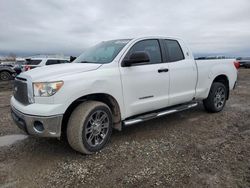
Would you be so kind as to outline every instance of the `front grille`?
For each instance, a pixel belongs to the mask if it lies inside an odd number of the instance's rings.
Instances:
[[[17,78],[14,82],[13,94],[14,94],[15,99],[21,103],[26,105],[29,104],[28,96],[27,83],[23,81],[17,80]]]

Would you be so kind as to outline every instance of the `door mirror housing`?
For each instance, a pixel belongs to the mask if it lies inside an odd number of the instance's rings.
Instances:
[[[150,60],[149,56],[146,52],[140,51],[142,52],[136,52],[132,53],[129,57],[129,59],[123,60],[122,63],[122,67],[125,67],[132,66],[132,65],[141,63],[150,62]]]

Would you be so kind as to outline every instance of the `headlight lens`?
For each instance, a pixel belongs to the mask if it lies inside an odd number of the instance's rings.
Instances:
[[[63,81],[57,81],[55,82],[37,82],[33,83],[33,89],[35,98],[36,97],[48,97],[54,95],[57,91],[61,90],[60,89],[63,85]]]

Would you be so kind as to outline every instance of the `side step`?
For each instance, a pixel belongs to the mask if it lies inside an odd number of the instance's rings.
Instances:
[[[194,103],[190,103],[182,105],[181,105],[174,107],[171,108],[171,107],[166,110],[166,109],[162,111],[154,112],[148,114],[142,115],[140,115],[134,118],[123,121],[124,126],[128,126],[141,122],[155,118],[170,114],[177,112],[178,112],[192,108],[197,106],[198,104],[198,102],[192,102]]]

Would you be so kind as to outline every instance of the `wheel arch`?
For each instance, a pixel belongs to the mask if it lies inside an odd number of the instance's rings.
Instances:
[[[109,107],[111,110],[113,118],[113,128],[119,130],[123,129],[122,128],[121,119],[121,114],[120,107],[116,99],[112,96],[108,94],[104,93],[95,93],[93,94],[89,94],[78,98],[71,103],[66,110],[63,116],[62,124],[61,129],[61,133],[65,135],[69,118],[74,109],[80,104],[84,102],[84,101],[88,101],[90,100],[102,102],[109,106]]]

